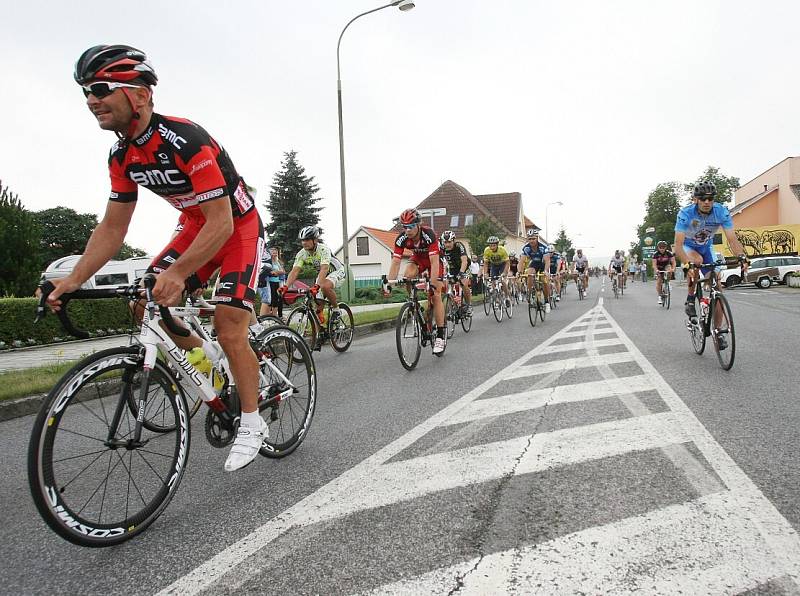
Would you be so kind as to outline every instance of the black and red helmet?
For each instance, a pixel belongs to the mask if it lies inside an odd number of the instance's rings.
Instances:
[[[75,65],[74,78],[78,84],[83,85],[93,81],[110,81],[126,83],[140,83],[148,86],[157,85],[157,76],[145,53],[128,45],[99,45],[88,49],[80,56]]]
[[[399,221],[401,225],[410,225],[419,223],[420,219],[420,215],[417,209],[411,208],[413,209],[407,209],[402,212],[400,216]]]

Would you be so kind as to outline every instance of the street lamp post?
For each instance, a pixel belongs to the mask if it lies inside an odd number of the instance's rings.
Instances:
[[[340,165],[340,181],[342,224],[343,252],[343,259],[345,271],[345,299],[349,300],[352,296],[351,289],[351,278],[349,255],[349,242],[347,224],[346,190],[345,177],[342,105],[342,88],[340,70],[340,46],[343,35],[349,26],[356,20],[361,17],[389,7],[397,6],[400,10],[405,12],[414,8],[414,2],[410,0],[396,0],[388,4],[359,14],[351,19],[345,26],[341,32],[337,44],[337,87],[338,109],[339,141]]]
[[[550,238],[549,234],[548,215],[548,210],[551,205],[556,205],[563,206],[563,202],[559,201],[554,201],[546,205],[546,219],[545,234],[547,238],[547,242],[551,243],[553,242]]]

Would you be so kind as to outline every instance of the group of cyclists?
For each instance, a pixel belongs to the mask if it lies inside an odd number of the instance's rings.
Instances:
[[[136,205],[140,185],[162,197],[181,212],[182,226],[148,268],[158,274],[152,293],[154,300],[165,307],[179,304],[185,289],[196,289],[218,271],[215,324],[218,341],[228,358],[241,403],[241,422],[223,469],[235,471],[253,462],[269,430],[257,411],[258,363],[248,340],[264,242],[263,225],[250,190],[222,145],[199,125],[187,119],[161,115],[154,111],[153,91],[159,80],[144,51],[125,45],[98,45],[85,50],[75,65],[74,78],[86,97],[86,104],[101,129],[114,132],[117,137],[108,159],[111,188],[104,216],[91,235],[83,255],[69,275],[55,281],[47,302],[54,311],[62,306],[61,295],[75,291],[120,250]],[[395,242],[389,278],[396,278],[405,250],[413,253],[404,274],[407,279],[428,274],[433,290],[431,303],[438,330],[433,346],[434,353],[444,350],[444,309],[442,298],[448,274],[463,284],[465,304],[471,306],[470,260],[465,247],[450,229],[438,237],[432,228],[422,225],[417,209],[406,209],[399,218],[402,229]],[[676,253],[682,262],[700,265],[712,262],[710,239],[721,226],[735,252],[745,254],[734,234],[728,210],[714,201],[714,185],[702,184],[695,187],[695,202],[680,212],[676,226]],[[489,237],[483,256],[483,275],[501,277],[507,290],[507,277],[524,272],[527,280],[540,273],[553,278],[557,301],[567,269],[566,259],[541,241],[537,229],[530,229],[519,256],[507,252],[496,236]],[[332,307],[332,316],[339,314],[336,288],[345,278],[344,267],[320,240],[320,228],[306,225],[298,236],[302,245],[281,293],[293,284],[304,265],[311,263],[319,272],[311,292],[321,291]],[[221,357],[213,344],[193,335],[172,338],[184,351],[200,347],[213,362]],[[585,288],[589,286],[588,259],[579,248],[572,265],[573,278],[581,277]],[[675,268],[675,258],[666,251],[666,242],[659,242],[655,262],[659,271]],[[690,277],[686,313],[693,316],[697,276]],[[620,258],[618,253],[609,268],[618,271]],[[544,284],[545,297],[549,300],[550,284]]]

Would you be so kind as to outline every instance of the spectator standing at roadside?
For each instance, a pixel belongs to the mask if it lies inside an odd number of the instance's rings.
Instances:
[[[640,265],[641,278],[643,283],[647,283],[647,266],[645,262],[643,261]]]
[[[271,310],[270,314],[282,317],[283,305],[283,300],[281,295],[279,294],[278,289],[286,278],[286,273],[278,247],[273,246],[269,249],[272,263],[272,269],[268,279],[270,285],[271,295],[271,303],[270,301]]]
[[[482,283],[479,276],[481,270],[481,266],[478,260],[478,255],[472,255],[470,266],[470,270],[472,285],[475,293],[482,293]]]
[[[271,274],[273,265],[270,252],[265,250],[262,255],[258,280],[258,286],[257,290],[260,301],[259,316],[263,316],[271,313],[271,308],[270,304],[272,299],[269,278]]]

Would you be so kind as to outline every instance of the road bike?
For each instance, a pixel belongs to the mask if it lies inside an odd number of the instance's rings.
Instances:
[[[585,297],[585,291],[583,278],[583,274],[579,273],[578,272],[576,280],[577,291],[579,300],[583,300]]]
[[[409,370],[414,370],[419,360],[422,348],[429,344],[432,351],[438,328],[432,315],[433,308],[432,299],[433,291],[437,291],[431,284],[429,278],[415,278],[409,279],[399,278],[395,280],[385,280],[384,290],[388,289],[386,284],[398,284],[405,283],[408,288],[409,298],[401,307],[396,320],[396,345],[399,358],[403,367]],[[424,292],[428,299],[428,306],[427,311],[422,305],[418,296],[419,292]],[[440,357],[444,354],[444,350],[433,354]],[[445,333],[445,351],[447,343],[447,333]]]
[[[661,297],[661,304],[662,308],[669,309],[670,307],[671,298],[670,275],[668,275],[666,271],[658,270],[655,275],[662,277],[660,297]]]
[[[688,317],[686,324],[695,352],[701,355],[704,351],[707,337],[711,336],[720,366],[725,370],[730,370],[734,362],[736,345],[734,327],[731,309],[728,301],[719,288],[716,273],[712,270],[709,277],[696,282],[695,307],[698,317]],[[692,264],[688,265],[690,271],[699,267],[715,267],[721,265],[721,261],[714,263],[704,263],[698,266]],[[703,296],[702,285],[707,285],[709,296]]]
[[[448,286],[446,307],[445,311],[447,331],[447,339],[451,339],[455,331],[455,327],[460,323],[463,330],[467,333],[471,330],[472,320],[471,306],[463,302],[463,286],[459,277],[450,277]]]
[[[613,276],[612,281],[612,289],[615,299],[616,299],[622,296],[624,292],[623,274],[618,272]]]
[[[508,316],[509,320],[513,315],[513,303],[507,292],[503,289],[502,276],[493,276],[488,278],[485,283],[487,290],[485,297],[484,309],[487,315],[490,308],[497,322],[502,322],[504,313]]]
[[[537,316],[543,323],[546,315],[546,302],[543,290],[543,281],[544,275],[541,271],[534,276],[529,276],[530,289],[527,298],[529,319],[531,326],[535,327],[537,322]]]
[[[551,274],[548,279],[549,287],[549,298],[548,298],[551,310],[555,310],[557,307],[556,294],[557,296],[556,288],[556,284],[554,278],[554,274]]]
[[[44,401],[32,429],[28,453],[28,480],[34,502],[44,521],[62,538],[81,546],[104,547],[121,543],[144,531],[164,511],[177,490],[188,463],[191,433],[187,395],[209,405],[204,431],[211,446],[221,448],[233,443],[240,419],[239,397],[225,356],[215,366],[223,378],[219,391],[208,377],[194,368],[160,323],[175,335],[185,337],[192,333],[173,318],[212,316],[215,307],[164,307],[156,304],[151,293],[156,278],[149,274],[143,279],[144,289],[135,285],[106,289],[81,290],[61,296],[62,305],[57,314],[66,332],[83,339],[89,335],[74,325],[66,312],[70,300],[110,298],[137,300],[145,293],[143,314],[138,335],[131,335],[132,344],[99,351],[76,363],[53,388]],[[300,336],[286,326],[274,326],[249,339],[259,361],[258,411],[268,424],[269,433],[259,452],[267,458],[281,458],[295,451],[307,435],[315,410],[317,395],[316,372],[311,352]],[[37,309],[37,321],[46,314],[46,299],[55,286],[45,281]]]
[[[354,318],[350,307],[342,302],[338,302],[340,311],[338,315],[332,315],[330,302],[326,299],[316,298],[307,290],[297,290],[302,298],[288,316],[286,325],[301,335],[312,350],[320,351],[323,343],[328,340],[336,352],[345,352],[352,343],[354,335]]]

